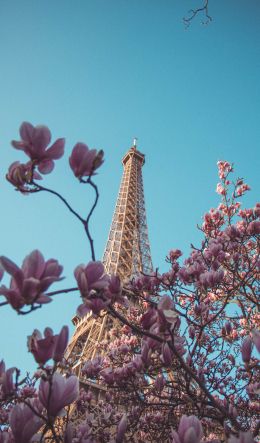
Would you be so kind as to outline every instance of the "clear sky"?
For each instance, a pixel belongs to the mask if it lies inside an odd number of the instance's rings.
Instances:
[[[0,172],[1,186],[0,253],[9,257],[20,265],[23,258],[35,248],[40,249],[46,258],[57,258],[64,266],[64,275],[68,278],[57,287],[74,286],[73,271],[76,265],[90,261],[90,253],[83,230],[62,205],[51,196],[39,194],[26,197],[14,191],[4,178],[8,165],[17,159],[24,162],[25,156],[10,147],[10,139],[18,139],[18,129],[22,121],[49,125],[54,138],[66,136],[66,153],[64,159],[57,162],[54,173],[45,177],[44,184],[62,192],[76,209],[87,215],[93,195],[73,178],[67,159],[76,141],[86,142],[90,147],[104,148],[105,162],[96,178],[101,197],[91,225],[98,257],[102,256],[109,229],[122,172],[121,158],[130,146],[134,136],[138,137],[139,149],[147,155],[143,172],[149,233],[154,265],[165,271],[164,257],[171,248],[178,247],[188,254],[190,242],[199,244],[200,236],[196,228],[204,212],[219,202],[215,190],[217,181],[216,162],[221,158],[235,163],[237,175],[245,177],[253,189],[246,199],[246,207],[257,200],[259,185],[260,99],[260,0],[210,0],[210,12],[214,21],[208,26],[201,25],[198,17],[186,31],[181,19],[192,6],[200,5],[201,0],[43,0],[0,0],[0,147],[1,153]],[[79,302],[77,294],[58,296],[51,304],[26,317],[19,317],[9,308],[1,308],[0,356],[10,365],[19,365],[23,370],[35,368],[32,357],[26,351],[26,337],[36,328],[52,327],[56,333],[63,324],[69,324]]]

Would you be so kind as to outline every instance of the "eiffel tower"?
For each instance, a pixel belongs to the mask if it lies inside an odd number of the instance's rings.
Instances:
[[[117,274],[120,278],[123,285],[131,278],[142,272],[149,275],[152,274],[153,269],[148,235],[144,196],[142,174],[142,167],[145,162],[145,156],[137,150],[136,139],[134,139],[133,145],[123,157],[122,162],[124,168],[118,196],[110,230],[103,258],[103,263],[107,274]],[[98,347],[99,343],[106,339],[109,331],[113,324],[113,320],[106,314],[97,318],[93,317],[91,313],[81,319],[75,316],[73,320],[76,328],[67,349],[66,358],[71,362],[73,371],[81,379],[81,370],[87,360],[91,360],[98,352]]]

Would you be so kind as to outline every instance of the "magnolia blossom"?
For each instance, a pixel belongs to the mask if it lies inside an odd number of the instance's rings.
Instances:
[[[249,360],[250,362],[253,347],[253,343],[251,337],[248,336],[243,340],[241,348],[242,359],[244,363],[249,363]]]
[[[6,370],[5,364],[3,360],[0,363],[0,398],[5,397],[7,397],[12,394],[15,390],[15,386],[13,378],[13,375],[16,369],[17,368],[10,368]]]
[[[61,138],[57,139],[47,150],[47,148],[51,140],[51,133],[48,127],[44,126],[33,126],[31,123],[25,122],[20,126],[20,131],[21,141],[11,141],[14,148],[24,151],[26,155],[30,158],[34,165],[36,165],[41,173],[45,174],[49,173],[53,170],[54,166],[54,160],[61,158],[64,153],[65,138]]]
[[[67,379],[60,374],[56,373],[53,376],[51,381],[42,379],[40,383],[39,390],[39,399],[42,404],[46,409],[49,416],[56,417],[61,411],[64,407],[69,405],[77,399],[79,394],[79,381],[76,376],[72,376]]]
[[[40,174],[36,171],[33,170],[33,166],[31,161],[25,164],[22,164],[18,161],[15,162],[10,165],[10,166],[6,175],[6,179],[19,190],[22,192],[27,192],[31,189],[30,188],[29,186],[32,180],[33,179],[34,179],[38,180],[42,178]]]
[[[118,443],[122,443],[124,439],[124,437],[127,427],[127,416],[128,415],[124,414],[121,419],[118,426],[117,431],[116,438],[115,442]]]
[[[51,284],[62,279],[60,275],[63,269],[56,260],[50,259],[45,262],[43,255],[38,250],[34,250],[24,259],[21,269],[16,264],[6,257],[0,257],[0,262],[4,270],[12,276],[11,281],[10,288],[6,288],[3,284],[0,288],[0,295],[5,296],[7,300],[14,309],[19,310],[25,305],[29,305],[35,303],[41,304],[50,302],[51,298],[44,294]]]
[[[41,364],[45,364],[51,357],[57,362],[61,361],[68,343],[68,339],[69,331],[67,326],[63,326],[59,334],[54,336],[51,328],[45,328],[44,333],[44,339],[41,333],[36,328],[32,335],[28,337],[28,349],[33,355],[37,363]]]
[[[212,270],[211,271],[202,273],[199,277],[199,282],[202,287],[206,288],[211,287],[211,288],[217,285],[222,282],[224,275],[224,274],[223,270],[216,271]]]
[[[28,405],[22,404],[16,404],[12,410],[10,414],[10,425],[14,438],[15,443],[29,443],[36,432],[40,429],[43,424],[43,420],[36,415]],[[36,402],[31,401],[31,406],[37,409],[38,404],[35,405]]]
[[[232,436],[228,441],[228,443],[255,443],[255,441],[249,432],[245,432],[247,433],[240,432],[239,437]]]
[[[226,193],[226,189],[221,185],[223,184],[219,183],[217,185],[216,192],[221,195],[225,195]]]
[[[98,153],[96,149],[89,149],[87,145],[83,143],[77,143],[74,147],[71,155],[69,159],[69,163],[72,170],[75,176],[80,179],[83,177],[88,177],[94,175],[96,170],[101,166],[104,161],[103,158],[104,154],[102,150],[98,151]]]
[[[222,161],[218,161],[217,164],[219,173],[219,177],[222,179],[225,179],[228,174],[228,173],[232,171],[232,166],[229,162],[221,160]]]
[[[239,186],[238,187],[236,191],[237,195],[238,196],[242,196],[245,192],[250,190],[250,188],[247,184],[243,183]]]
[[[97,261],[95,262],[89,262],[86,266],[80,265],[74,270],[74,275],[77,281],[78,287],[81,293],[82,297],[87,297],[89,293],[92,289],[97,290],[101,290],[107,288],[109,285],[109,276],[104,273],[104,266],[101,262]]]
[[[173,436],[172,443],[200,443],[200,441],[203,435],[202,428],[201,424],[197,417],[193,416],[189,416],[183,415],[181,418],[178,429],[178,432],[173,431],[172,436]]]
[[[182,251],[178,249],[172,249],[171,251],[170,249],[168,256],[169,254],[170,261],[173,262],[177,260],[182,254]]]
[[[251,235],[255,235],[260,234],[260,221],[253,221],[249,223],[248,228],[248,233]]]
[[[165,365],[166,366],[171,366],[172,361],[173,357],[173,353],[169,346],[167,342],[162,344],[162,350],[161,359]]]
[[[77,311],[78,315],[83,316],[92,310],[94,315],[98,315],[101,310],[105,309],[111,300],[110,293],[107,299],[105,295],[105,290],[111,288],[110,281],[110,277],[104,273],[104,266],[101,262],[97,261],[98,262],[89,262],[86,266],[80,265],[75,269],[74,274],[84,303],[78,307]],[[101,290],[103,297],[101,298],[98,294]],[[117,284],[115,288],[118,288]]]
[[[252,331],[252,335],[254,344],[260,354],[260,330],[255,329]]]

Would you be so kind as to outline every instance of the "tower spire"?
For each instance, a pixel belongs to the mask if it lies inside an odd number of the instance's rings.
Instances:
[[[103,258],[103,263],[108,274],[118,274],[122,280],[128,279],[142,272],[146,274],[151,274],[153,269],[149,242],[145,207],[142,174],[142,167],[145,161],[145,155],[136,149],[136,137],[133,145],[127,152],[122,160],[124,169],[121,183],[108,239]]]

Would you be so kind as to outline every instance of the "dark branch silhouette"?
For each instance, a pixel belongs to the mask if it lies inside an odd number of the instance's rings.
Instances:
[[[193,19],[198,15],[201,15],[205,18],[200,22],[205,25],[212,21],[212,17],[209,15],[209,11],[208,6],[209,0],[204,0],[204,2],[202,6],[198,8],[194,9],[191,9],[189,12],[190,15],[188,17],[184,17],[183,20],[184,23],[186,27],[189,27]]]

